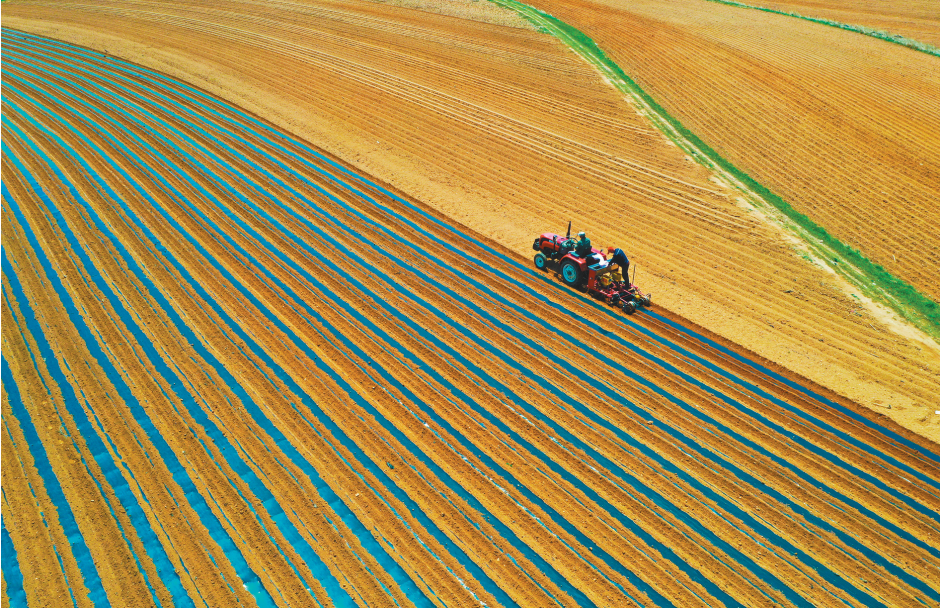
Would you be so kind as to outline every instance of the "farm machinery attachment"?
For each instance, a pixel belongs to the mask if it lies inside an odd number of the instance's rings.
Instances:
[[[576,252],[576,241],[571,238],[571,221],[567,234],[563,236],[552,233],[543,233],[534,240],[533,249],[537,252],[534,257],[534,263],[537,269],[545,270],[552,266],[556,267],[564,283],[569,286],[578,289],[584,288],[591,297],[604,300],[632,315],[639,307],[649,307],[651,303],[651,294],[642,292],[628,275],[630,262],[622,250],[610,247],[605,251],[591,247],[591,253],[580,254]],[[613,254],[609,260],[607,254]]]

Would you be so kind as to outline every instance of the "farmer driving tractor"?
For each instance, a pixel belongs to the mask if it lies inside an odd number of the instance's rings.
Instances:
[[[550,262],[558,265],[559,275],[563,283],[574,288],[583,289],[596,298],[600,298],[630,314],[642,307],[650,307],[651,294],[644,294],[631,280],[629,273],[630,262],[623,250],[610,246],[603,250],[594,250],[584,231],[579,232],[577,240],[570,237],[571,221],[565,236],[547,232],[542,234],[533,241],[533,249],[537,252],[534,257],[534,265],[541,270],[545,270]]]
[[[578,232],[579,239],[575,245],[575,253],[583,258],[588,258],[592,253],[591,241],[587,237],[585,231]]]
[[[629,260],[623,250],[612,246],[607,246],[607,254],[612,255],[611,259],[606,261],[615,264],[616,267],[620,268],[622,273],[627,276],[628,269],[630,264]],[[575,243],[574,250],[577,256],[588,259],[593,253],[590,239],[586,235],[583,230],[578,233],[579,240]],[[608,256],[602,254],[599,259],[604,259]]]
[[[573,250],[575,254],[584,259],[589,259],[593,253],[591,242],[584,231],[578,232],[578,240],[572,239],[567,239],[563,245],[563,254]],[[607,254],[612,256],[610,260],[606,260],[607,255],[602,254],[598,257],[599,261],[607,261],[619,269],[624,277],[628,276],[628,271],[630,263],[628,258],[622,249],[609,246],[607,249]]]

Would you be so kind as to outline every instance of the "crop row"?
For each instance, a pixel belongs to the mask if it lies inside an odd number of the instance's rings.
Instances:
[[[38,602],[64,589],[80,604],[414,604],[705,605],[767,602],[864,605],[936,600],[937,466],[933,451],[844,405],[781,377],[654,312],[629,321],[562,288],[516,256],[258,120],[180,82],[68,45],[20,34],[7,39],[3,103],[4,455],[17,465],[4,467],[4,576],[8,594]]]

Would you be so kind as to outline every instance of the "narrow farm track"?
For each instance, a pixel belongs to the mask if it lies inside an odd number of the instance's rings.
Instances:
[[[3,97],[3,559],[4,593],[39,604],[68,592],[77,605],[657,605],[929,605],[938,601],[938,447],[858,406],[731,350],[683,321],[650,310],[629,319],[564,288],[520,257],[255,117],[179,81],[74,46],[5,31]]]

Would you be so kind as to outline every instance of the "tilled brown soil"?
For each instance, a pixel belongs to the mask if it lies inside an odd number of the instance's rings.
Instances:
[[[941,16],[938,3],[928,0],[920,0],[905,2],[878,3],[856,0],[787,0],[783,1],[761,0],[744,4],[790,13],[797,13],[801,16],[832,21],[837,23],[861,26],[892,35],[898,35],[937,47],[939,46],[939,20]]]
[[[8,31],[4,43],[3,265],[4,591],[38,605],[72,595],[77,603],[212,605],[768,605],[905,605],[937,602],[938,446],[656,307],[627,317],[531,268],[526,259],[241,110],[175,80],[62,43]]]
[[[868,36],[782,15],[697,0],[678,2],[644,0],[626,5],[615,0],[542,0],[530,3],[581,30],[676,119],[733,164],[834,235],[935,301],[939,298],[938,240],[925,235],[938,235],[939,149],[939,58]]]
[[[569,218],[598,244],[624,246],[659,305],[937,441],[938,345],[897,331],[900,326],[866,306],[834,276],[800,257],[778,231],[737,203],[735,195],[671,145],[586,64],[550,36],[512,25],[512,16],[463,2],[446,6],[451,15],[413,9],[422,2],[201,3],[121,2],[46,3],[35,0],[12,0],[4,5],[4,24],[87,45],[183,78],[242,106],[392,184],[474,230],[525,256],[536,233],[563,230]],[[674,5],[675,22],[654,19],[657,3],[635,3],[617,19],[599,18],[597,11],[626,10],[598,4],[552,4],[552,13],[571,19],[684,123],[749,173],[782,194],[796,206],[811,204],[822,213],[816,220],[893,271],[932,293],[937,293],[937,241],[923,235],[936,233],[937,147],[936,58],[885,43],[885,54],[872,40],[793,19],[731,27],[721,20],[727,7],[703,1],[711,13],[704,17],[689,4]],[[792,51],[789,31],[798,45],[825,50],[823,55]],[[762,46],[752,33],[776,31],[774,44]],[[860,43],[879,69],[861,69]],[[815,87],[813,99],[806,93],[767,86]],[[852,138],[876,130],[880,141]],[[716,43],[720,34],[735,45]]]

